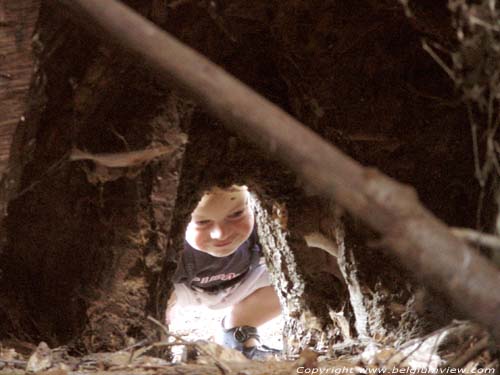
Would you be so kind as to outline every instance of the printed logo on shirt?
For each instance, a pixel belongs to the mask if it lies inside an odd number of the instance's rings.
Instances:
[[[204,284],[209,283],[215,281],[222,281],[231,280],[241,275],[241,273],[237,273],[239,274],[232,272],[234,273],[221,274],[210,276],[203,277],[201,278],[197,277],[193,278],[193,282],[198,282],[196,283]]]

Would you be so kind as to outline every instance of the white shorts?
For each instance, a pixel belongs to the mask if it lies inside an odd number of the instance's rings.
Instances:
[[[183,284],[174,284],[174,289],[176,296],[175,306],[185,306],[202,305],[212,309],[223,309],[235,305],[250,295],[258,289],[271,285],[269,274],[265,264],[261,263],[256,267],[248,272],[243,279],[234,285],[215,294],[206,293],[194,290]]]

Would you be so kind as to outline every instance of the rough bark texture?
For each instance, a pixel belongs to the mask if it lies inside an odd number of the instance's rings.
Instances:
[[[190,109],[177,95],[155,83],[155,79],[139,66],[129,64],[126,57],[102,46],[53,9],[43,7],[37,35],[40,43],[38,75],[43,78],[44,103],[31,129],[24,129],[21,150],[33,150],[23,169],[20,188],[9,205],[6,223],[8,242],[2,257],[2,302],[0,330],[2,336],[13,335],[34,341],[43,339],[54,345],[70,341],[85,350],[92,351],[121,347],[155,332],[145,321],[147,315],[161,317],[165,302],[160,296],[165,295],[162,272],[185,138],[179,125],[189,117]],[[159,145],[171,145],[173,152],[167,157],[137,168],[107,169],[86,161],[70,162],[67,155],[75,147],[92,152],[121,152],[152,147]]]
[[[32,49],[32,38],[38,16],[40,0],[23,0],[17,1],[1,0],[0,5],[0,132],[0,174],[4,173],[9,158],[11,146],[16,127],[25,111],[28,91],[34,65]]]

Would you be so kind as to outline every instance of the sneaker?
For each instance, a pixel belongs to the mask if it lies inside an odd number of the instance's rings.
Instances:
[[[249,359],[257,359],[259,360],[271,358],[281,353],[281,351],[276,349],[271,348],[265,345],[260,345],[249,347],[245,347],[244,344],[247,340],[253,338],[259,341],[259,336],[256,328],[249,326],[240,326],[229,329],[222,327],[223,331],[222,344],[233,349],[240,351]]]

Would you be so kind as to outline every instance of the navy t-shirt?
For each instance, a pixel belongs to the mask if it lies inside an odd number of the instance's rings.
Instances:
[[[234,284],[242,278],[250,268],[256,266],[259,262],[261,251],[257,241],[256,231],[255,228],[249,238],[233,253],[224,257],[215,257],[211,255],[195,249],[185,242],[183,251],[181,257],[174,279],[174,283],[183,283],[190,287],[208,290],[212,290],[223,289]]]

